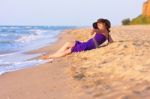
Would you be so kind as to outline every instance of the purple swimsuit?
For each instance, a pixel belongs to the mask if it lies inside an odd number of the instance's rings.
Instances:
[[[82,42],[77,40],[75,41],[75,45],[71,48],[71,52],[79,52],[89,50],[97,48],[96,47],[92,38],[86,41],[87,42]],[[100,33],[96,33],[94,37],[98,44],[99,45],[105,42],[106,41],[106,37],[102,34]]]

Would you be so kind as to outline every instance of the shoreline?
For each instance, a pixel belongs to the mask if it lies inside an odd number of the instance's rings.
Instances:
[[[17,57],[14,62],[10,63],[10,66],[11,64],[13,65],[11,69],[11,67],[9,69],[9,66],[7,70],[7,68],[3,70],[2,68],[0,75],[0,76],[6,73],[13,72],[24,69],[34,67],[35,64],[36,66],[47,62],[48,61],[43,60],[39,60],[39,55],[43,55],[41,54],[49,52],[50,53],[51,53],[55,51],[56,50],[58,49],[52,50],[51,46],[52,47],[55,47],[56,44],[60,42],[61,39],[59,38],[62,38],[62,35],[65,34],[64,32],[72,29],[63,29],[65,30],[61,30],[59,34],[60,35],[55,36],[57,37],[53,39],[57,39],[56,40],[43,46],[44,47],[37,48],[37,49],[24,52],[16,52],[10,53],[12,52],[8,53],[2,53],[0,56],[4,56],[5,58],[5,55],[12,55],[14,58],[17,54],[20,58],[21,59],[23,60],[21,61],[18,61]],[[42,51],[42,49],[47,49],[47,51]],[[25,60],[26,59],[26,61],[22,61]],[[2,61],[1,64],[3,64]],[[5,64],[7,61],[6,59],[6,61]],[[50,47],[50,51],[49,49]],[[19,64],[20,62],[20,66]]]
[[[72,99],[73,96],[74,98],[75,99],[93,99],[89,97],[91,96],[86,95],[81,88],[77,87],[75,83],[73,82],[72,77],[68,76],[64,71],[64,70],[68,65],[67,61],[66,59],[62,57],[63,58],[56,59],[51,63],[47,63],[19,70],[12,72],[6,73],[0,76],[0,89],[4,89],[2,90],[0,90],[0,95],[1,99],[38,99],[36,98],[45,99]],[[71,41],[74,39],[73,38],[70,34],[69,36],[69,31],[72,31],[73,29],[69,30],[65,30],[61,33],[60,34],[57,41],[52,44],[49,45],[40,49],[38,49],[34,51],[28,52],[27,54],[46,52],[49,53],[53,53],[67,41]]]

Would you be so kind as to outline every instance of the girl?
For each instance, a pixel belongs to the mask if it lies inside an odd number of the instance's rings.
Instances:
[[[93,37],[85,42],[80,41],[76,40],[75,42],[68,42],[65,44],[57,51],[54,54],[50,55],[45,55],[41,57],[44,59],[56,58],[61,57],[75,52],[79,52],[89,50],[94,49],[96,48],[107,40],[108,40],[108,43],[112,43],[113,41],[110,34],[109,35],[111,25],[110,21],[106,19],[98,19],[97,22],[93,23],[93,29],[91,33],[93,35],[95,33],[94,37]]]

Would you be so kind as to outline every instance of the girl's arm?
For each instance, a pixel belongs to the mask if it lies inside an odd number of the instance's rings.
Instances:
[[[108,34],[108,43],[113,43],[114,42],[110,34]]]
[[[95,29],[92,29],[91,34],[92,36],[95,32]]]
[[[97,32],[99,32],[99,30],[98,29],[94,29],[91,31],[91,35],[92,35]]]

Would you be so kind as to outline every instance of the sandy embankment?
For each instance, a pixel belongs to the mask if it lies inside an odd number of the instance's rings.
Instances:
[[[96,49],[90,51],[78,53],[79,54],[73,54],[67,57],[70,63],[69,69],[66,70],[68,74],[71,74],[72,76],[80,85],[85,91],[85,93],[89,94],[89,95],[93,96],[93,99],[150,99],[150,45],[150,26],[119,26],[121,27],[116,27],[112,28],[112,32],[111,33],[113,38],[115,42],[107,46]],[[77,30],[70,33],[76,37],[76,39],[82,40],[86,40],[89,36],[84,36],[89,33],[89,29],[80,29],[82,30]],[[76,34],[82,34],[80,35],[75,35]]]

